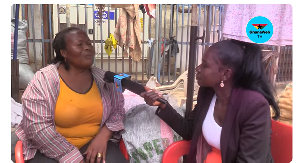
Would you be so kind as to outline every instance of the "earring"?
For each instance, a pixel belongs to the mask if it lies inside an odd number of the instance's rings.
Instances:
[[[220,84],[220,87],[224,87],[223,79]]]

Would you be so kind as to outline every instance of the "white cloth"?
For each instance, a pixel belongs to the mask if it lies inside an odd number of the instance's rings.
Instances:
[[[263,44],[279,46],[286,45],[292,45],[292,40],[293,34],[292,36],[293,30],[292,32],[293,23],[292,6],[289,4],[229,4],[225,6],[223,21],[223,37],[234,39],[247,42],[252,42],[248,37],[246,33],[246,27],[250,19],[257,16],[263,16],[269,19],[273,26],[273,34],[269,41]]]
[[[23,116],[22,113],[22,105],[14,100],[15,99],[11,98],[11,127],[16,127],[21,121]]]
[[[216,95],[214,95],[208,110],[207,114],[203,123],[202,129],[203,135],[208,144],[220,150],[220,139],[221,135],[222,127],[219,126],[216,122],[213,115],[214,111],[214,108],[216,100]]]

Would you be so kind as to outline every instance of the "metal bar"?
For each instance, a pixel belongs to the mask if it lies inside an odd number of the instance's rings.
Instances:
[[[33,44],[34,58],[35,67],[35,71],[39,70],[37,68],[37,62],[36,53],[35,38],[34,22],[34,15],[33,4],[31,4],[31,16],[32,26],[32,30]]]
[[[12,5],[12,11],[13,9],[12,14],[13,12],[12,17],[15,18],[15,12],[16,12],[15,8],[15,4]]]
[[[22,9],[22,20],[25,20],[25,5],[23,4],[21,5]]]
[[[188,37],[189,39],[190,34],[189,36],[189,27],[190,13],[190,5],[188,5],[188,13],[187,28],[187,42],[189,42]],[[188,53],[189,45],[187,45],[186,48],[186,58],[185,71],[187,70],[188,62],[187,64],[188,58]]]
[[[168,63],[168,86],[170,83],[170,72],[171,66],[170,68],[171,64],[171,51],[172,53],[171,41],[169,44],[169,48]],[[171,4],[171,8],[170,21],[170,29],[169,38],[172,37],[173,31],[173,11],[174,13],[173,8],[173,4]]]
[[[178,15],[178,9],[179,5],[177,3],[176,6],[176,40],[178,37],[178,20],[179,22]],[[174,72],[174,80],[175,82],[177,78],[176,77],[177,69],[177,65],[176,67],[177,63],[177,52],[175,56]]]
[[[29,31],[29,25],[28,12],[29,14],[28,9],[28,4],[25,4],[25,18],[27,21],[28,25],[28,29],[26,31],[26,41],[28,39]],[[26,46],[27,48],[26,49],[28,58],[29,58],[29,44],[30,43],[26,42]],[[28,59],[28,64],[29,66],[30,64],[30,59]]]
[[[162,42],[161,40],[162,36],[162,32],[159,32],[158,43],[158,53],[155,54],[158,56],[158,63],[157,74],[157,78],[158,82],[160,82],[160,78],[161,62],[161,50],[162,46],[161,48]],[[161,31],[162,29],[162,18],[161,20],[162,12],[162,4],[160,4],[159,7],[159,17],[157,18],[161,18],[159,20],[159,30],[157,31]]]
[[[135,68],[136,66],[135,73],[135,81],[138,82],[137,75],[138,64],[137,60],[135,66],[136,64]]]
[[[115,51],[115,72],[117,72],[118,71],[117,66],[118,65],[117,60],[117,49],[119,48],[116,48]],[[117,15],[117,8],[115,8],[115,28],[117,24],[117,17],[116,19]]]
[[[156,76],[159,83],[160,78],[160,74],[158,69],[160,68],[159,65],[160,60],[159,56],[161,43],[160,39],[162,38],[160,36],[161,32],[159,32],[160,28],[161,14],[161,5],[159,4],[160,5],[156,5],[156,11],[157,11],[159,12],[156,12],[155,26],[155,35],[156,45],[154,49],[153,57],[154,59],[153,58],[154,63],[152,62],[153,67],[154,65],[154,76]]]
[[[103,43],[106,41],[104,40],[99,40],[95,39],[95,43]],[[178,43],[178,44],[189,45],[189,42],[181,42],[183,43],[179,42]],[[35,42],[42,42],[42,39],[35,39]],[[29,40],[25,40],[28,42],[33,42],[33,39],[27,39]],[[44,39],[44,42],[50,42],[50,39]],[[207,44],[203,44],[206,45],[213,45],[213,43],[205,43]],[[148,42],[143,43],[142,41],[142,44],[148,44]],[[163,42],[162,40],[161,42]]]
[[[103,69],[103,43],[101,40],[101,69]],[[103,27],[102,19],[101,17],[100,20],[100,39],[103,40],[102,25]]]
[[[165,53],[166,45],[165,47],[166,43],[166,14],[167,6],[165,3],[164,21],[164,46],[162,54],[163,59],[162,57],[162,65],[161,63],[162,69],[161,67],[162,71],[162,85],[164,85],[164,80],[165,72],[164,74],[165,70]]]
[[[66,23],[67,27],[71,27],[70,20],[70,4],[66,4]]]
[[[108,39],[110,35],[110,5],[108,5],[108,20],[107,18],[108,24]],[[110,71],[110,55],[108,55],[108,71]]]
[[[156,5],[156,11],[157,11],[159,12],[155,12],[155,39],[153,40],[156,40],[156,45],[155,45],[153,50],[154,50],[154,54],[155,54],[157,55],[152,55],[153,53],[151,53],[151,47],[150,50],[150,56],[153,56],[153,58],[151,62],[151,69],[150,73],[152,73],[152,64],[154,68],[153,70],[154,74],[155,77],[156,75],[157,79],[159,79],[158,77],[159,75],[157,70],[158,68],[158,60],[159,48],[160,44],[158,32],[159,28],[160,13],[159,11],[160,5]]]
[[[287,53],[287,48],[285,45],[284,49],[285,47],[284,54],[284,67],[283,65],[284,71],[284,81],[287,81],[287,62],[286,64],[287,60],[287,55],[286,57]]]
[[[209,5],[208,8],[207,22],[206,27],[206,41],[204,42],[210,43],[211,37],[210,33],[211,35],[211,23],[212,25],[211,20],[211,5]],[[205,52],[209,47],[207,44],[205,47]]]
[[[58,19],[57,17],[58,23],[58,33],[60,30],[60,19],[59,8],[59,4],[57,4],[57,15]]]
[[[204,15],[203,28],[203,32],[204,34],[207,29],[206,26],[206,21],[208,21],[206,17],[206,5],[204,5]],[[206,47],[202,45],[202,59],[204,54],[205,48]],[[203,37],[203,41],[205,45],[206,41],[207,34],[204,39]]]
[[[284,45],[281,49],[280,58],[281,56],[280,61],[280,66],[281,74],[280,78],[281,76],[281,81],[284,81],[284,76],[283,78],[284,74],[284,68],[283,70],[284,64],[284,59],[283,61],[284,57],[284,52],[285,48]]]
[[[183,34],[184,20],[184,13],[183,11],[182,13],[182,19],[181,34],[181,48],[180,52],[181,50],[180,64],[180,75],[182,72],[182,67],[183,53],[182,54],[183,50],[183,43],[182,45],[183,41]],[[184,11],[184,6],[182,3],[182,10]]]
[[[44,30],[43,15],[43,6],[41,3],[40,8],[41,13],[40,11],[41,17],[41,31],[42,45],[42,67],[45,67],[46,65],[45,51],[44,42]]]
[[[219,19],[218,32],[218,41],[222,40],[221,39],[221,18],[222,20],[221,13],[222,13],[221,10],[222,12],[221,5],[219,5]]]
[[[51,6],[53,5],[48,5],[49,9],[49,26],[50,40],[50,55],[51,59],[50,57],[51,61],[54,57],[53,58],[54,54],[52,46],[52,38],[53,40],[52,35],[52,10],[51,12],[52,8]]]
[[[123,44],[122,51],[122,72],[123,74],[125,70],[124,69],[124,54],[123,56],[124,52],[124,46]]]
[[[282,46],[280,46],[279,49],[279,54],[278,63],[278,67],[277,80],[280,81],[281,81],[281,60]]]
[[[87,13],[87,7],[85,3],[84,7],[85,5],[85,31],[88,32],[87,30],[88,28],[88,22],[87,18],[88,20]]]
[[[95,48],[95,18],[93,15],[93,42],[94,50]],[[95,10],[94,5],[93,3],[92,6],[93,12],[92,12],[94,15]]]
[[[79,5],[78,4],[76,5],[77,11],[77,28],[79,25]]]
[[[144,67],[144,45],[142,45],[142,86],[144,83],[144,70],[145,72]],[[144,37],[145,33],[145,13],[143,13],[143,42],[145,39]],[[149,35],[148,37],[150,37]]]
[[[15,15],[15,22],[14,37],[14,45],[13,56],[13,60],[17,60],[17,53],[18,49],[17,51],[18,38],[18,34],[19,18],[19,4],[16,4]]]
[[[201,6],[199,3],[198,7],[199,6],[198,23],[199,25],[197,27],[197,36],[200,37],[200,33],[201,19]],[[198,64],[199,56],[199,38],[196,43],[196,59],[195,66],[199,65]]]
[[[153,60],[153,58],[151,54],[151,49],[149,45],[149,53],[147,53],[148,55],[147,54],[148,63],[147,67],[148,69],[147,78],[149,81],[150,76],[152,73],[151,69]],[[151,19],[152,18],[148,17],[148,39],[151,39]]]
[[[214,5],[214,14],[213,12],[214,16],[214,20],[213,33],[213,43],[215,43],[215,33],[216,19],[216,8]]]

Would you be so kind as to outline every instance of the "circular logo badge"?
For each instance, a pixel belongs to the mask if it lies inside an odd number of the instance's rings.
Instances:
[[[257,43],[264,43],[266,42],[272,37],[273,33],[273,26],[270,20],[265,17],[261,16],[259,16],[252,18],[248,23],[246,28],[246,32],[249,39],[254,42]]]

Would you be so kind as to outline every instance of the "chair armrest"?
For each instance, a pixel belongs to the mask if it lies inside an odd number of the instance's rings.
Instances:
[[[16,163],[24,163],[23,152],[22,146],[22,142],[20,141],[18,141],[15,148],[15,157]]]

